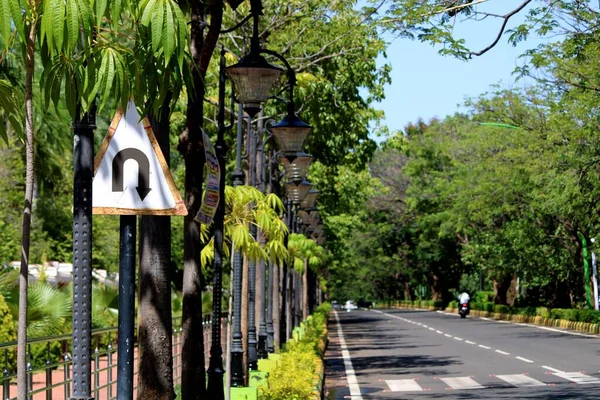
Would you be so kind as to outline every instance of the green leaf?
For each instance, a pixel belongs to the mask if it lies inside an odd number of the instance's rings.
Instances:
[[[88,37],[91,33],[91,29],[93,25],[94,16],[93,13],[92,8],[87,0],[78,0],[79,16],[82,25],[83,31],[83,36]]]
[[[4,1],[0,1],[0,36],[3,40],[5,44],[5,48],[8,49],[9,41],[11,34],[11,14],[10,9],[8,3]]]
[[[173,11],[171,7],[170,1],[167,0],[165,8],[166,9],[165,28],[165,32],[163,44],[164,48],[165,61],[165,65],[169,63],[170,59],[175,51],[177,36],[175,31],[175,27]]]
[[[67,10],[66,14],[67,32],[67,42],[66,51],[71,52],[74,50],[75,46],[79,39],[79,10],[77,4],[77,0],[67,0]]]
[[[54,6],[51,11],[51,13],[46,14],[49,19],[51,16],[52,32],[52,47],[56,50],[60,51],[62,48],[64,37],[65,15],[65,6],[64,1],[58,0],[53,2]]]
[[[108,1],[109,0],[96,0],[95,4],[96,12],[97,24],[100,25],[102,21],[107,7]]]
[[[24,24],[20,5],[19,0],[8,0],[8,5],[11,11],[11,15],[15,26],[18,33],[24,40],[25,37]]]
[[[122,8],[122,4],[121,0],[112,0],[111,3],[111,15],[113,23],[113,29],[117,29],[119,19],[121,14]]]
[[[152,12],[151,34],[152,38],[152,51],[157,52],[162,42],[163,28],[165,9],[168,8],[166,4],[165,5],[163,1],[159,0],[156,5],[156,8]]]
[[[175,11],[178,27],[178,32],[179,36],[178,41],[178,66],[181,71],[183,67],[186,45],[187,31],[186,19],[178,4],[174,2],[173,8]]]
[[[145,2],[141,5],[143,7],[143,11],[142,16],[140,21],[142,25],[148,27],[150,24],[151,19],[153,15],[155,4],[158,0],[147,0],[149,1]]]
[[[104,84],[102,92],[100,101],[99,110],[103,108],[109,98],[112,91],[113,83],[115,75],[115,63],[113,49],[106,50],[107,56],[107,63],[106,76],[103,80]]]

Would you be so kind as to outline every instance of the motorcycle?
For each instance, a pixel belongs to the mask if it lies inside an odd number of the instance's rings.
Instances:
[[[466,318],[470,311],[469,303],[461,303],[459,307],[458,312],[461,318]]]

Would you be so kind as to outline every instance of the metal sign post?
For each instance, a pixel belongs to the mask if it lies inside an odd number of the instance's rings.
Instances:
[[[120,215],[119,309],[118,319],[117,400],[133,400],[135,311],[136,221],[136,215],[186,215],[187,211],[172,178],[166,162],[147,118],[141,119],[134,104],[130,101],[126,113],[119,109],[113,120],[95,161],[95,170],[92,201],[94,214],[105,214]]]

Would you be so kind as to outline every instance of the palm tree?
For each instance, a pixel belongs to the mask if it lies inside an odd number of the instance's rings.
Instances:
[[[302,316],[304,320],[308,317],[309,309],[309,302],[308,295],[309,281],[308,277],[309,269],[314,271],[323,264],[327,260],[328,254],[326,249],[318,245],[315,240],[307,238],[301,234],[291,234],[288,241],[288,247],[290,262],[296,272],[302,275],[302,286],[303,290],[302,297]]]

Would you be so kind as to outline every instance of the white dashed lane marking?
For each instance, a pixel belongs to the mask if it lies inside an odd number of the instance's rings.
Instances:
[[[522,361],[529,363],[533,363],[533,361],[526,358],[525,358],[518,356],[516,358]]]

